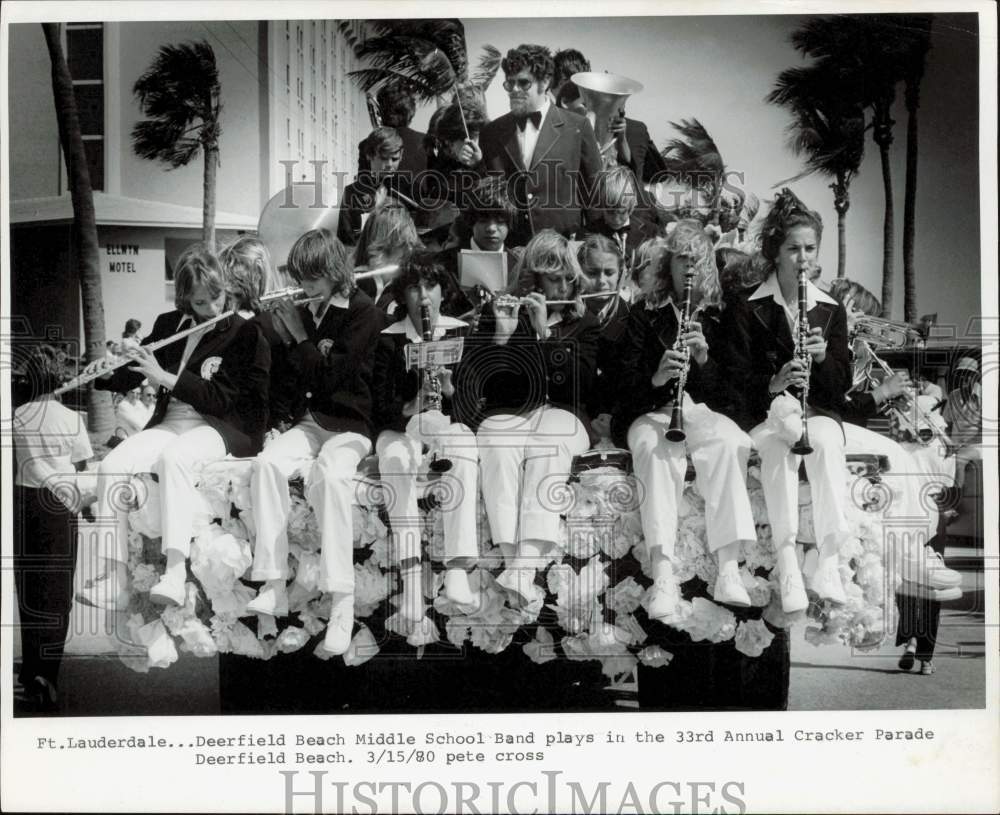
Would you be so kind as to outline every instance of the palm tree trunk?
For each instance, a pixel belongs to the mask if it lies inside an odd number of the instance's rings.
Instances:
[[[891,318],[892,308],[894,258],[894,216],[893,195],[889,149],[892,142],[892,122],[887,110],[883,114],[878,114],[873,138],[879,146],[881,161],[885,203],[883,231],[883,269],[882,292],[882,317]]]
[[[906,156],[903,241],[904,320],[911,322],[917,320],[916,289],[914,258],[916,189],[917,185],[919,78],[907,80],[906,103],[908,114]]]
[[[215,219],[216,197],[216,176],[218,161],[218,148],[216,143],[204,145],[203,192],[203,241],[211,250],[215,250]]]
[[[72,231],[77,274],[81,291],[86,359],[92,361],[105,356],[105,326],[95,211],[90,176],[81,134],[72,80],[62,48],[59,24],[43,24],[43,30],[50,57],[53,94],[61,145],[67,168],[74,218]],[[114,412],[110,393],[90,388],[88,392],[88,430],[100,439],[109,437],[114,427]]]

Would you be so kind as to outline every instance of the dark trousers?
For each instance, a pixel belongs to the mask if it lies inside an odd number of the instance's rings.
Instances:
[[[19,678],[22,684],[28,684],[38,675],[56,685],[66,638],[73,595],[73,578],[75,569],[77,546],[74,516],[46,489],[14,487],[14,576],[19,608],[22,649],[22,664]]]
[[[916,658],[922,661],[932,660],[937,637],[941,605],[938,601],[897,593],[895,599],[899,614],[896,642],[897,646],[907,644],[911,638],[915,638],[917,643]]]

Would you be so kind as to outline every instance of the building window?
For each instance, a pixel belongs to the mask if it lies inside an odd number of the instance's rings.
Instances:
[[[102,23],[67,23],[65,29],[67,62],[73,81],[74,91],[84,148],[86,154],[92,189],[103,192],[105,185],[105,95],[104,72],[104,31]]]

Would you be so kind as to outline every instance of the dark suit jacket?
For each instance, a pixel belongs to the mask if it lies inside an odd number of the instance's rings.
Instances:
[[[639,416],[662,407],[676,398],[676,379],[660,387],[654,387],[651,380],[666,349],[673,346],[677,336],[678,322],[674,309],[669,303],[657,309],[647,309],[643,299],[632,305],[620,351],[622,399],[617,402],[613,425],[613,434],[617,440],[624,440],[630,425]],[[703,403],[716,412],[732,416],[736,400],[724,376],[720,362],[727,350],[721,334],[722,328],[719,310],[707,309],[698,318],[710,350],[706,365],[699,365],[692,360],[687,377],[685,392],[696,402]]]
[[[274,385],[285,389],[290,395],[292,419],[298,422],[309,410],[319,425],[328,430],[339,432],[356,432],[371,438],[372,429],[372,404],[371,385],[375,348],[384,318],[367,295],[356,289],[345,308],[330,306],[317,328],[307,307],[301,307],[308,338],[291,349],[288,356],[288,369]]]
[[[596,367],[599,326],[594,316],[586,312],[582,318],[569,317],[551,329],[552,333],[547,341],[539,341],[527,315],[522,310],[516,330],[505,346],[494,345],[495,320],[491,305],[486,307],[475,333],[468,338],[462,360],[457,367],[454,378],[456,392],[453,402],[454,418],[476,429],[486,416],[507,413],[518,414],[528,412],[546,403],[573,412],[587,428],[590,424],[584,398],[591,392]]]
[[[387,334],[381,333],[376,348],[373,382],[374,410],[375,425],[378,432],[386,429],[404,432],[409,418],[403,415],[403,407],[416,396],[420,386],[420,373],[417,369],[406,370],[404,349],[410,343],[405,333]],[[446,416],[451,414],[451,399],[442,397],[442,411]],[[445,333],[444,339],[463,335],[465,329],[456,328]]]
[[[748,299],[755,291],[729,296],[723,316],[724,335],[727,344],[726,365],[726,378],[740,399],[737,422],[747,431],[766,419],[771,399],[767,391],[770,379],[794,354],[794,340],[783,308],[770,297],[753,300]],[[810,327],[820,327],[827,342],[827,354],[822,364],[811,364],[808,404],[814,411],[841,421],[845,411],[845,395],[852,381],[847,335],[846,312],[842,305],[819,302],[807,313]]]
[[[253,456],[261,449],[267,418],[270,350],[256,323],[234,315],[209,328],[195,348],[182,371],[178,371],[187,341],[182,338],[153,352],[163,370],[179,374],[173,392],[160,387],[153,415],[146,427],[153,428],[164,420],[171,396],[191,406],[222,436],[228,453],[237,457]],[[124,393],[140,385],[145,376],[124,367],[117,370],[109,380],[95,380],[95,388]],[[158,315],[151,333],[141,344],[147,345],[175,334],[184,316],[179,310]]]
[[[598,147],[591,125],[586,118],[551,105],[541,125],[529,168],[525,166],[518,142],[518,132],[514,117],[510,112],[487,124],[481,132],[480,143],[487,173],[500,175],[509,180],[512,197],[521,213],[518,224],[512,229],[507,242],[510,246],[523,245],[536,232],[547,227],[568,236],[581,230],[581,212],[588,207],[594,180],[602,165]],[[533,205],[529,218],[526,208],[530,193]]]
[[[626,118],[626,129],[625,133],[631,156],[629,166],[641,183],[650,183],[658,173],[666,169],[665,162],[652,140],[645,124],[640,121]]]
[[[403,155],[399,167],[399,172],[414,176],[424,170],[427,165],[427,155],[424,149],[425,134],[407,127],[395,128],[403,141]],[[358,143],[358,174],[370,170],[370,164],[363,151],[363,142]]]

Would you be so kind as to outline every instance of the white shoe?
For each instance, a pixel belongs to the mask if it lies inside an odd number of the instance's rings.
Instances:
[[[836,558],[829,558],[821,561],[811,579],[811,588],[821,598],[840,604],[846,603],[847,599],[843,587]]]
[[[247,605],[247,613],[265,614],[278,617],[288,615],[289,611],[288,597],[284,580],[268,581],[264,588]]]
[[[677,607],[681,598],[679,586],[675,578],[663,576],[655,580],[651,589],[647,604],[647,612],[650,618],[658,620],[666,625],[678,620]]]
[[[354,623],[354,609],[353,594],[346,594],[334,601],[324,638],[324,648],[332,654],[339,655],[346,653],[351,643]]]
[[[477,602],[477,596],[471,591],[468,573],[463,569],[451,568],[446,570],[444,581],[444,593],[446,598],[457,605],[468,606]]]
[[[161,605],[175,605],[180,606],[184,604],[186,598],[185,581],[186,573],[177,571],[177,577],[167,573],[150,589],[150,602]]]
[[[750,607],[751,599],[738,572],[726,571],[720,571],[713,592],[713,598],[716,603],[740,607]]]
[[[809,603],[801,573],[796,571],[790,574],[783,574],[779,576],[779,586],[783,613],[788,614],[799,612],[808,608]]]
[[[530,567],[519,566],[506,569],[497,579],[497,584],[507,592],[513,605],[521,606],[530,601],[534,595],[534,590],[536,570]]]
[[[961,586],[961,574],[947,567],[941,555],[929,546],[925,546],[914,555],[905,555],[901,564],[902,577],[904,581],[925,586],[935,589],[946,589]]]

